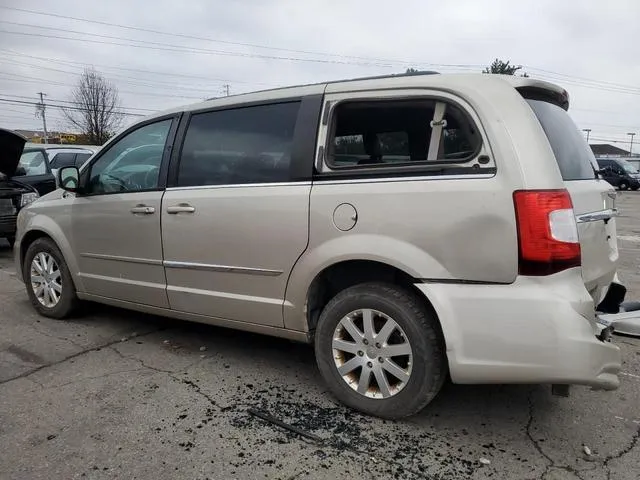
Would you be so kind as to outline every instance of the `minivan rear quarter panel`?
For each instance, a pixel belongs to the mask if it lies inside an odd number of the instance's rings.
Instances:
[[[351,260],[373,260],[396,267],[419,281],[449,283],[490,283],[508,284],[514,282],[518,273],[518,243],[513,200],[513,191],[527,187],[519,160],[522,144],[531,149],[525,152],[530,163],[548,151],[539,144],[546,138],[536,119],[528,117],[528,105],[511,85],[488,82],[487,87],[474,90],[447,85],[439,94],[457,97],[482,133],[484,146],[496,166],[495,174],[393,176],[385,178],[355,178],[339,180],[317,176],[314,180],[311,195],[309,246],[291,274],[285,306],[285,324],[287,328],[300,329],[299,307],[306,301],[306,288],[321,271],[337,262]],[[557,166],[551,156],[551,163],[539,165],[547,174],[534,174],[532,182],[540,188],[562,188]],[[355,225],[351,230],[342,231],[336,227],[335,211],[337,207],[346,204],[352,206],[356,213]],[[318,144],[323,146],[328,134],[326,125],[321,125]],[[429,96],[430,89],[415,94]],[[506,118],[517,125],[512,130]],[[353,96],[371,94],[361,91]]]

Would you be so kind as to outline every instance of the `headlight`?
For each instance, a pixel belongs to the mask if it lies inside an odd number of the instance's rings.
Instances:
[[[33,202],[39,198],[39,194],[36,192],[31,192],[29,193],[25,193],[21,195],[20,204],[21,208]]]

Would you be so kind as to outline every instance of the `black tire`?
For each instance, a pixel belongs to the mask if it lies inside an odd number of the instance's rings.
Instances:
[[[318,367],[325,381],[334,395],[344,404],[367,414],[388,419],[396,419],[412,415],[420,411],[434,398],[441,388],[447,376],[447,364],[443,339],[438,321],[418,296],[396,285],[379,283],[364,283],[346,289],[334,297],[327,305],[320,316],[315,335],[315,351]],[[340,321],[348,314],[359,309],[373,309],[391,317],[403,330],[412,350],[413,358],[411,374],[405,386],[398,392],[387,398],[369,398],[350,387],[340,374],[335,364],[332,344],[334,332]]]
[[[23,266],[23,272],[28,295],[34,307],[41,315],[52,318],[59,319],[68,318],[76,308],[78,303],[74,283],[63,256],[55,243],[50,238],[37,238],[27,249]],[[52,307],[48,307],[42,304],[38,299],[32,287],[31,274],[31,265],[34,257],[40,253],[45,253],[51,255],[57,264],[59,269],[62,288],[58,302]]]
[[[622,192],[622,190],[628,190],[629,187],[625,180],[619,183],[619,188]]]

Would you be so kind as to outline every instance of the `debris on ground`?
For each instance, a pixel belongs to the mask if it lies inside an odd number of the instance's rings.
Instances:
[[[592,451],[591,450],[587,445],[583,445],[583,449],[584,453],[588,456],[590,456],[592,455]]]
[[[207,347],[205,346],[201,346],[199,350],[202,352],[207,350]]]
[[[165,340],[164,339],[163,344],[167,345],[171,342],[169,340]]]
[[[490,465],[491,463],[491,461],[489,459],[482,457],[479,460],[479,462],[483,465]]]

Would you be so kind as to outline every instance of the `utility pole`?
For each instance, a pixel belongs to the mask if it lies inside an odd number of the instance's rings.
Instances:
[[[229,96],[230,94],[230,84],[224,84],[223,87],[225,94],[225,96]]]
[[[40,103],[36,106],[37,111],[42,117],[43,122],[44,138],[44,143],[48,145],[48,136],[46,124],[46,118],[45,114],[46,106],[44,102],[44,96],[46,96],[46,94],[42,92],[39,92],[40,99]]]
[[[633,141],[634,139],[635,133],[627,133],[631,138],[630,143],[630,147],[629,156],[632,156]]]
[[[589,128],[583,129],[584,132],[586,132],[586,140],[588,144],[589,140],[590,132],[593,130]]]

